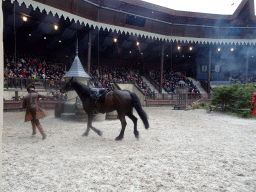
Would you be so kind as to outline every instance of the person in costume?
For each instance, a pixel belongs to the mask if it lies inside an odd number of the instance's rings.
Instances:
[[[32,125],[32,135],[35,135],[36,133],[36,127],[37,127],[42,136],[43,141],[45,138],[46,140],[46,135],[43,129],[41,123],[40,125],[39,119],[41,119],[49,115],[47,113],[39,104],[39,98],[44,98],[46,97],[40,94],[35,91],[35,87],[31,84],[27,87],[28,94],[24,97],[23,104],[23,108],[26,108],[25,122],[31,121]]]
[[[253,97],[251,105],[251,110],[253,111],[252,115],[255,116],[256,116],[256,109],[255,105],[256,99],[256,92],[254,92],[253,95]],[[253,86],[256,88],[256,85]]]

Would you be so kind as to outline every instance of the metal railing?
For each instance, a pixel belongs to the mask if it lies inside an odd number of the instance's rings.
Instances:
[[[56,80],[40,79],[21,78],[10,77],[5,77],[4,80],[4,88],[8,89],[10,88],[21,89],[26,89],[26,88],[29,84],[33,84],[34,85],[36,89],[43,89],[47,90],[47,89],[51,90],[55,90],[59,89],[63,86],[65,85],[65,81]]]

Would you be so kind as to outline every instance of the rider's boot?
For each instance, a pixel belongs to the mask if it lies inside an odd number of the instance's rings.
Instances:
[[[32,132],[33,130],[32,135],[36,135],[36,124],[35,123],[31,121],[32,127]]]

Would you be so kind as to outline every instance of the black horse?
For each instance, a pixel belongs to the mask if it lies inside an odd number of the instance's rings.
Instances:
[[[139,138],[139,133],[137,129],[137,118],[133,115],[132,111],[133,107],[134,107],[141,118],[143,122],[146,129],[148,129],[149,125],[147,115],[143,109],[142,109],[140,101],[137,95],[128,91],[120,90],[111,91],[106,94],[103,101],[95,100],[92,95],[92,89],[78,81],[72,77],[61,90],[62,93],[73,90],[75,90],[82,102],[84,111],[87,113],[88,117],[87,129],[83,136],[88,136],[89,130],[91,129],[95,131],[98,135],[102,135],[101,131],[92,126],[92,122],[94,115],[94,111],[96,110],[101,113],[111,112],[115,110],[117,111],[119,119],[120,119],[122,127],[121,131],[119,135],[115,140],[122,140],[124,135],[125,128],[127,124],[125,118],[126,114],[134,123],[134,134],[137,139]]]

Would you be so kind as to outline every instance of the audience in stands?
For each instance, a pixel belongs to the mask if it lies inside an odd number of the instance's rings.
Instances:
[[[35,79],[48,80],[52,82],[55,80],[62,80],[64,75],[64,71],[62,67],[54,65],[54,63],[49,62],[42,58],[34,57],[18,56],[15,63],[14,57],[6,54],[4,56],[4,77],[15,77],[22,78]],[[94,87],[101,88],[106,88],[110,90],[114,89],[113,83],[133,83],[139,87],[144,93],[149,94],[155,93],[153,89],[152,91],[149,86],[144,82],[142,78],[136,70],[132,70],[125,67],[121,67],[119,68],[110,66],[106,66],[97,68],[92,66],[91,69],[91,81],[94,85]],[[189,93],[200,93],[197,87],[193,83],[192,81],[188,79],[184,76],[174,72],[170,70],[165,70],[163,76],[163,89],[168,93],[175,93],[178,86],[186,86]],[[159,85],[160,81],[160,71],[154,71],[154,73],[151,73],[151,76]],[[186,83],[184,85],[180,85],[178,81],[183,81]]]
[[[187,79],[186,76],[175,73],[173,71],[169,70],[165,70],[163,74],[163,83],[162,85],[164,90],[168,93],[176,93],[177,86],[178,87],[187,87],[189,93],[200,93],[200,92],[197,87],[193,84],[192,80]],[[151,72],[151,76],[159,85],[160,83],[160,71],[156,71],[152,73]],[[178,83],[181,81],[185,82],[185,84]]]
[[[64,71],[62,67],[58,66],[57,67],[54,63],[48,62],[46,62],[45,59],[41,59],[36,57],[28,57],[20,56],[16,58],[16,65],[15,62],[14,57],[6,54],[4,56],[4,77],[14,77],[23,78],[40,79],[57,80],[61,80],[64,75]]]
[[[114,83],[133,83],[139,87],[144,93],[151,93],[151,90],[146,84],[141,77],[137,71],[128,69],[129,68],[121,67],[120,68],[108,66],[103,66],[105,67],[99,67],[99,70],[94,67],[91,68],[91,74],[92,80],[91,80],[94,84],[95,87],[104,88],[108,88],[106,89],[112,90],[114,89],[113,84]]]
[[[232,72],[231,71],[230,76],[228,80],[235,84],[236,83],[245,83],[246,76],[244,72]],[[247,77],[247,83],[251,83],[256,82],[256,73],[252,73],[250,70]]]

